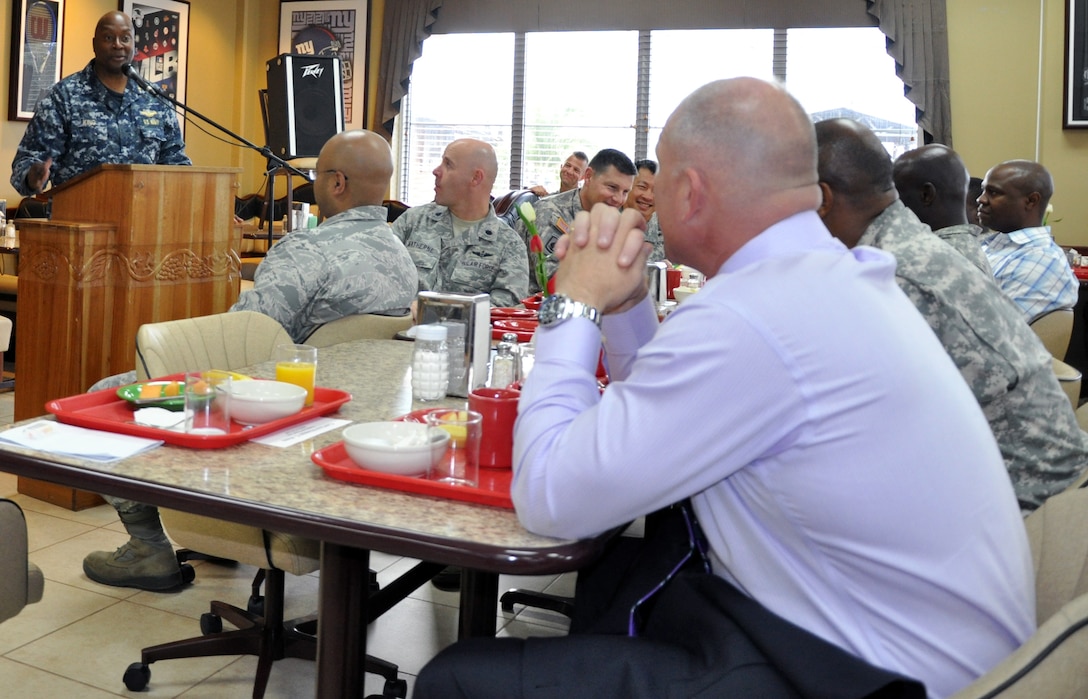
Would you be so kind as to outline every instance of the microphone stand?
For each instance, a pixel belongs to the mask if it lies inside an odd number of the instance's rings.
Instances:
[[[166,101],[176,107],[181,109],[188,115],[190,114],[249,148],[259,153],[276,166],[275,168],[270,167],[266,173],[266,177],[277,168],[302,177],[307,181],[311,181],[309,174],[291,165],[285,160],[276,155],[266,146],[259,146],[223,126],[167,94],[162,89],[143,78],[132,64],[126,64],[123,68],[124,73],[141,88],[150,94]],[[269,191],[267,199],[268,249],[273,245],[273,228],[272,219],[275,207],[271,180],[268,184]],[[291,231],[291,192],[288,186],[288,206],[286,232]]]

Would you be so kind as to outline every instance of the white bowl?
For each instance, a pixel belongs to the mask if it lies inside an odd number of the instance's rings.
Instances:
[[[359,423],[345,428],[343,435],[346,451],[353,462],[365,469],[398,475],[414,476],[421,475],[445,453],[450,433],[418,422],[381,422]]]
[[[674,298],[678,305],[691,296],[698,292],[699,288],[684,287],[678,286],[673,290]]]
[[[297,413],[303,408],[307,394],[306,389],[290,383],[267,380],[246,381],[232,382],[230,393],[231,397],[230,408],[231,418],[238,423],[253,425],[265,423]]]

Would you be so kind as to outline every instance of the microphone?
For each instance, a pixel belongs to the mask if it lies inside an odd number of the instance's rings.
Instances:
[[[165,97],[165,95],[159,87],[149,82],[142,77],[134,66],[130,63],[127,63],[122,66],[122,70],[128,78],[134,80],[140,87],[153,95],[160,97]]]

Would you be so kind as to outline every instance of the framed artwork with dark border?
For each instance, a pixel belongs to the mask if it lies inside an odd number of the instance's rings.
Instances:
[[[37,104],[48,90],[60,80],[62,44],[65,0],[13,0],[12,33],[9,90],[9,120],[29,121],[33,117]]]
[[[282,0],[280,5],[279,50],[281,54],[287,53],[309,55],[335,55],[341,59],[345,127],[351,129],[363,128],[367,96],[366,86],[370,8],[369,0]]]
[[[1063,129],[1088,128],[1088,0],[1067,0],[1066,12],[1065,41],[1063,120]]]
[[[119,8],[133,19],[135,43],[133,65],[144,79],[162,89],[164,93],[184,104],[186,100],[188,45],[190,8],[189,3],[183,0],[121,0]],[[185,121],[183,112],[178,109],[178,120],[184,134]]]

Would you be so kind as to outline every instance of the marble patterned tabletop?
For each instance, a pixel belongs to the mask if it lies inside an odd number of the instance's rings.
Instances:
[[[547,552],[568,548],[571,543],[531,534],[522,527],[511,510],[342,482],[329,477],[310,458],[313,452],[341,440],[341,427],[285,449],[248,442],[224,449],[194,449],[165,445],[143,454],[107,464],[35,452],[12,445],[0,444],[0,470],[14,470],[4,454],[26,454],[48,462],[70,465],[124,479],[155,484],[228,501],[243,501],[246,505],[296,513],[299,519],[314,518],[386,534],[441,542],[445,539],[452,550],[466,542],[485,549]],[[320,349],[318,359],[317,384],[349,391],[353,398],[332,416],[357,422],[389,419],[432,404],[414,403],[411,398],[410,373],[411,343],[391,340],[360,340]],[[275,370],[271,361],[241,371],[256,377],[271,378]],[[448,398],[439,405],[465,407],[465,399]],[[384,551],[382,545],[371,542],[367,547]]]

